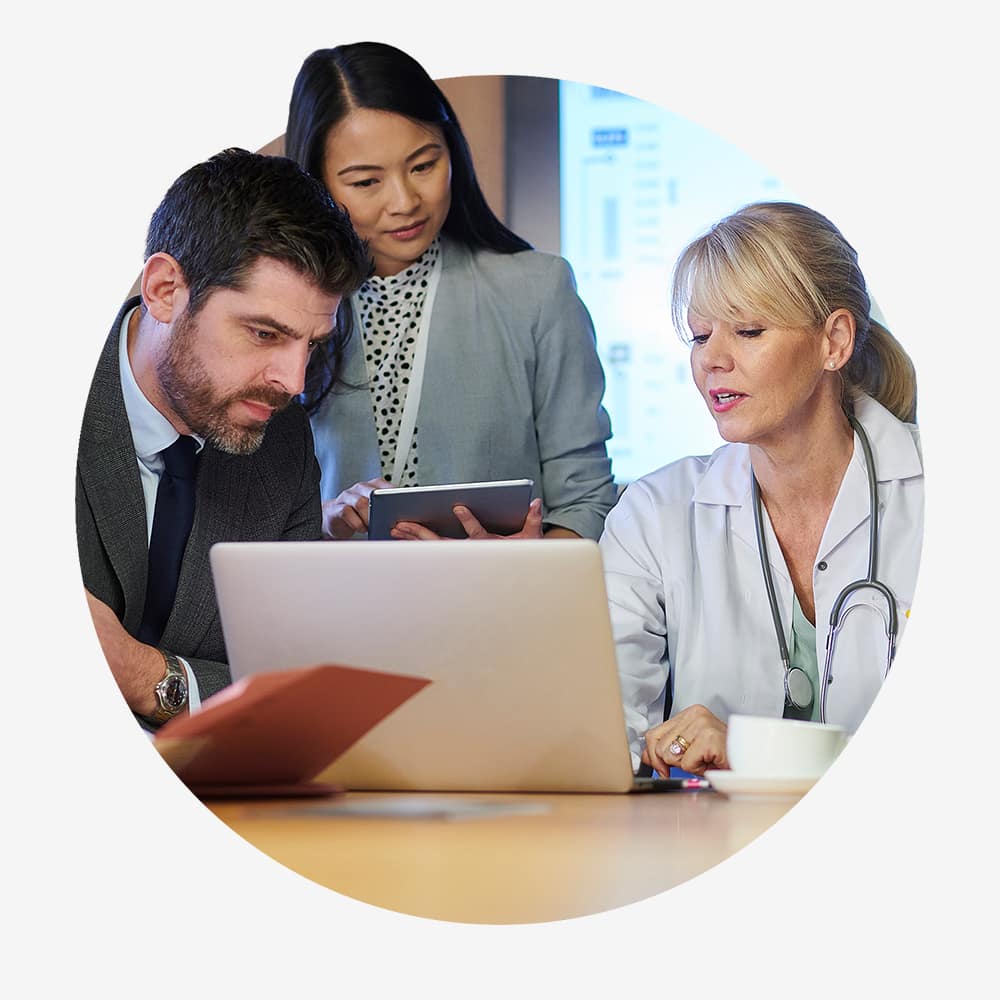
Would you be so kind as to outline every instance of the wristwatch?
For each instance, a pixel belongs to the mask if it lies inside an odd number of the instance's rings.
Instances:
[[[176,656],[164,650],[160,650],[166,665],[166,673],[154,688],[157,705],[156,711],[147,717],[152,723],[161,724],[176,716],[188,703],[188,686],[186,672]]]

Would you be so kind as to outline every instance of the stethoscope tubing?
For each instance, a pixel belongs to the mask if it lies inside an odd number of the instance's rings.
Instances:
[[[877,478],[873,454],[866,432],[852,414],[847,417],[862,446],[868,483],[870,508],[868,565],[866,578],[849,583],[840,591],[831,608],[823,675],[820,684],[820,721],[825,722],[827,689],[833,681],[832,666],[836,638],[846,617],[844,606],[850,596],[865,588],[874,589],[885,598],[888,609],[886,628],[889,645],[886,668],[883,677],[887,675],[894,659],[898,632],[898,612],[895,598],[889,587],[877,579],[877,561],[879,526]],[[793,697],[792,690],[794,672],[804,673],[800,668],[792,666],[785,638],[764,536],[762,504],[758,482],[751,469],[751,487],[757,545],[774,628],[783,669],[786,704],[803,710],[811,702],[803,703]]]

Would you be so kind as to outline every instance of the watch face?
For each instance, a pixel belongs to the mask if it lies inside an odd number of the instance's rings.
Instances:
[[[170,675],[163,683],[160,689],[163,702],[168,709],[177,710],[183,707],[187,699],[187,685],[184,677],[177,675]]]

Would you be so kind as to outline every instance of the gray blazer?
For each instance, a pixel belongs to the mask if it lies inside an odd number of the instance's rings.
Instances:
[[[572,529],[584,537],[597,539],[616,496],[605,442],[611,435],[609,418],[601,403],[605,384],[590,316],[578,296],[570,267],[562,258],[536,251],[507,254],[477,251],[443,238],[441,276],[433,306],[423,384],[416,424],[419,434],[419,482],[425,484],[530,478],[535,481],[535,494],[542,497],[545,524]],[[317,456],[322,470],[321,497],[331,499],[350,486],[382,475],[361,337],[356,335],[346,349],[343,375],[348,383],[361,389],[335,389],[312,418]]]
[[[201,696],[205,698],[231,682],[209,563],[209,549],[216,541],[315,540],[320,538],[319,470],[313,452],[310,427],[301,406],[294,404],[271,419],[261,448],[251,456],[231,456],[206,444],[199,463],[195,517],[180,574],[176,599],[160,645],[188,660],[197,678]],[[112,608],[130,634],[137,633],[144,608],[148,551],[146,513],[136,457],[121,390],[118,365],[119,332],[125,312],[137,304],[138,298],[128,301],[116,319],[99,360],[85,409],[78,451],[76,505],[79,554],[85,588]]]

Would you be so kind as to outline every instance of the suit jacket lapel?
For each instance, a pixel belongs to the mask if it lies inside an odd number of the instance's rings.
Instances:
[[[95,520],[95,526],[124,594],[124,607],[117,610],[127,631],[135,632],[141,620],[145,596],[148,550],[146,515],[139,472],[121,390],[118,363],[119,333],[123,316],[139,301],[135,299],[126,303],[117,318],[100,357],[86,406],[80,442],[79,475]]]

